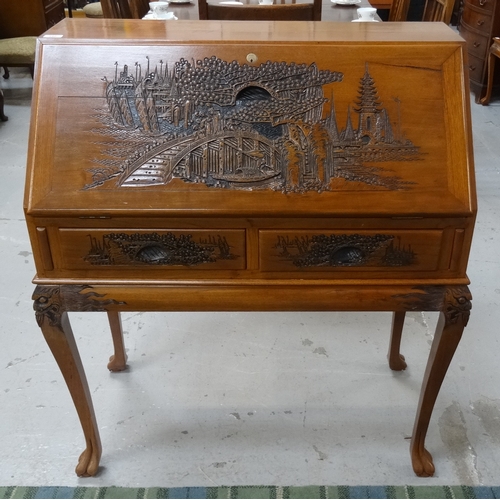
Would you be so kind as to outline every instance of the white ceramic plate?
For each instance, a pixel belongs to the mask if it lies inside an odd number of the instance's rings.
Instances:
[[[146,20],[177,20],[178,18],[172,13],[167,13],[169,14],[168,17],[160,18],[156,17],[153,13],[148,13],[141,19]]]
[[[361,0],[331,0],[332,3],[339,5],[353,5],[360,4],[361,2]]]

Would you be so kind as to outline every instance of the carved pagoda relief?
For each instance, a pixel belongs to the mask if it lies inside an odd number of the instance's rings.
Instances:
[[[119,187],[166,185],[176,179],[212,187],[240,189],[272,189],[287,192],[322,191],[330,189],[334,179],[358,182],[382,189],[409,189],[410,183],[373,163],[411,161],[421,159],[419,148],[403,136],[398,112],[398,121],[392,122],[378,95],[375,82],[367,66],[360,80],[357,98],[348,108],[346,122],[343,127],[338,124],[333,95],[326,99],[323,87],[329,84],[341,84],[344,74],[320,69],[313,63],[309,65],[269,61],[256,67],[221,60],[215,56],[194,62],[181,59],[170,68],[161,61],[151,71],[149,59],[145,73],[138,62],[132,72],[127,65],[119,72],[117,63],[113,80],[105,78],[107,111],[100,119],[105,127],[94,131],[107,136],[107,140],[102,142],[104,158],[94,160],[99,166],[90,170],[93,179],[84,188],[94,188],[114,179]],[[394,98],[399,110],[402,102]]]
[[[407,266],[416,262],[416,256],[410,245],[406,248],[399,239],[396,245],[394,236],[383,234],[368,235],[352,234],[339,234],[330,235],[321,234],[309,236],[278,236],[275,248],[281,260],[291,261],[298,268],[313,267],[380,266]]]
[[[112,233],[104,235],[100,240],[89,235],[90,243],[90,250],[85,257],[86,261],[93,265],[123,265],[192,266],[214,262],[218,260],[232,260],[238,257],[231,252],[231,248],[225,236],[216,234],[210,234],[204,237],[200,237],[198,242],[193,241],[192,235],[186,234],[176,235],[170,232],[165,234],[151,233],[137,233],[133,234],[119,233]]]

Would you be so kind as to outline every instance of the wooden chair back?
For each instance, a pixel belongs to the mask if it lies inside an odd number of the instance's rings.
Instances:
[[[148,0],[100,0],[104,17],[109,18],[141,19],[149,10],[149,4]]]
[[[199,15],[199,19],[204,20],[241,20],[264,21],[291,21],[295,20],[308,21],[321,21],[321,14],[322,0],[314,0],[310,3],[279,4],[265,5],[250,4],[234,5],[226,5],[218,3],[208,3],[207,0],[198,0]]]
[[[423,21],[439,22],[443,22],[448,25],[450,24],[454,6],[456,0],[426,0],[423,17]]]
[[[394,22],[403,22],[407,20],[408,13],[410,2],[410,0],[393,0],[390,10],[389,15],[389,21]]]
[[[106,18],[132,18],[132,16],[128,0],[100,0],[103,12],[103,16]]]

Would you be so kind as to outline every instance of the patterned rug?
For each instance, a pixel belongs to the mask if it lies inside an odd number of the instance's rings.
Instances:
[[[192,499],[336,499],[450,499],[459,498],[472,499],[495,499],[500,498],[500,487],[440,486],[253,486],[164,488],[160,487],[144,488],[99,487],[0,487],[0,499],[135,499],[149,498]]]

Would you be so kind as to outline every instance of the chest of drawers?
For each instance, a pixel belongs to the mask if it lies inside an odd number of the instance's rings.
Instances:
[[[469,72],[471,89],[475,94],[477,103],[486,89],[488,52],[494,37],[500,35],[500,6],[496,0],[464,0],[462,14],[459,29],[460,33],[465,39],[467,43]],[[497,74],[495,76],[495,85],[500,81]]]
[[[96,474],[101,447],[88,391],[66,311],[107,311],[116,348],[108,368],[119,371],[126,365],[119,319],[119,311],[237,311],[370,310],[395,312],[388,364],[397,371],[407,367],[398,349],[405,310],[433,310],[442,312],[418,410],[412,444],[412,462],[417,475],[432,475],[435,466],[423,443],[435,398],[468,317],[470,305],[466,268],[476,212],[467,88],[463,67],[465,42],[448,28],[437,23],[392,25],[309,23],[154,22],[76,19],[64,21],[40,39],[25,200],[25,209],[37,270],[34,299],[37,319],[67,381],[79,413],[88,445],[77,466],[78,475]]]
[[[0,0],[0,37],[5,38],[28,36],[38,36],[51,27],[60,21],[65,17],[64,5],[63,0]]]

